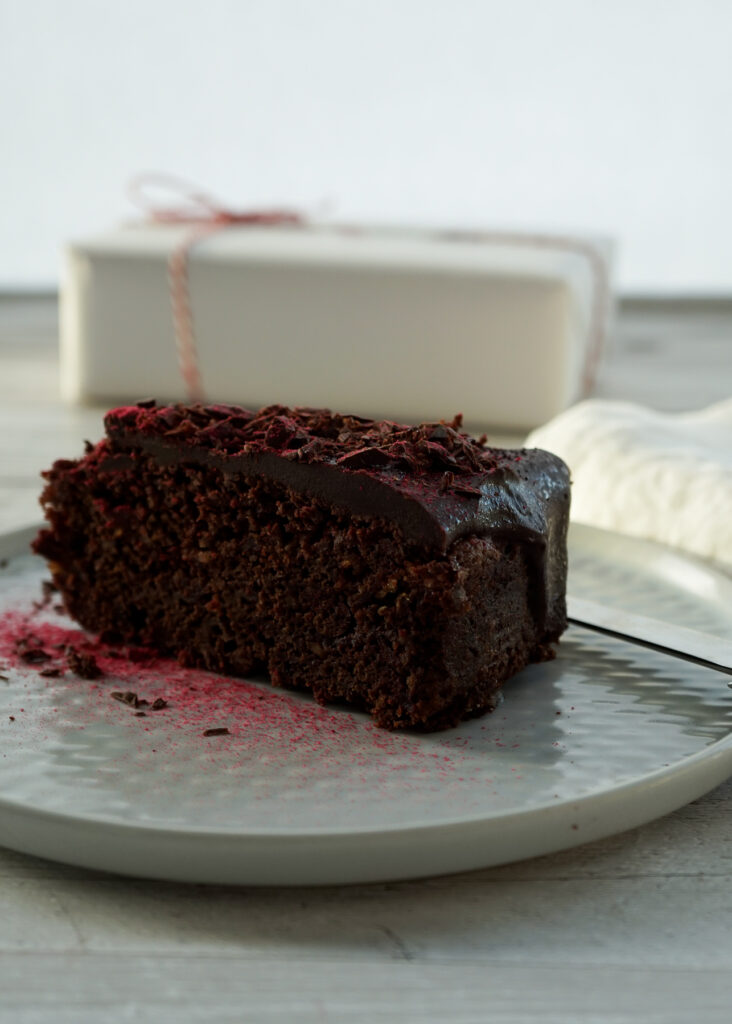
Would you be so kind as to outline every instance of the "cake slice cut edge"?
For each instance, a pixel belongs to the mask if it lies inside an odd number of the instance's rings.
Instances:
[[[462,433],[459,419],[413,427],[314,410],[269,406],[254,413],[236,406],[161,406],[148,402],[108,413],[105,438],[78,460],[58,460],[47,473],[42,500],[49,524],[33,545],[47,560],[68,612],[87,630],[121,642],[149,646],[188,665],[237,676],[266,671],[273,684],[308,691],[319,701],[364,709],[384,728],[444,729],[493,708],[503,683],[531,662],[547,659],[566,625],[566,535],[569,505],[569,474],[562,461],[546,452],[494,450]]]

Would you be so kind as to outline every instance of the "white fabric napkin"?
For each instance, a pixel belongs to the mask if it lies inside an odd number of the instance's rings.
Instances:
[[[526,443],[528,447],[541,447],[556,453],[568,463],[572,476],[572,519],[596,526],[655,540],[716,560],[732,570],[732,398],[698,412],[670,415],[627,403],[591,400],[576,405],[532,433]]]

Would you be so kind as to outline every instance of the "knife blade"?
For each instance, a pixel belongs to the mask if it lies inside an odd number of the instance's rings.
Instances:
[[[598,602],[569,595],[567,599],[569,622],[683,659],[732,676],[732,641],[687,628],[606,606]]]

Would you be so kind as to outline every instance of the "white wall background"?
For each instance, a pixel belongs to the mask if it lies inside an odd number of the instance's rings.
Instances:
[[[0,287],[42,286],[56,281],[62,240],[98,230],[132,213],[124,195],[125,182],[136,170],[157,169],[185,174],[236,206],[283,201],[312,210],[327,200],[333,217],[416,223],[590,230],[611,233],[621,242],[620,283],[625,292],[732,292],[732,2],[721,0],[234,0],[0,0]]]

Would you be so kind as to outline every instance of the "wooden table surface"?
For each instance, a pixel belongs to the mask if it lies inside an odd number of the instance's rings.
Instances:
[[[576,1024],[646,1022],[687,1024],[732,1021],[732,780],[667,818],[619,836],[562,853],[504,867],[426,881],[317,889],[218,888],[121,879],[39,860],[0,848],[0,1022],[16,1024],[81,1024],[111,1021],[465,1022],[508,1021],[518,1024]],[[39,297],[0,299],[0,531],[37,520],[38,470],[58,456],[79,454],[82,438],[100,435],[101,409],[66,409],[56,396],[55,301]],[[679,303],[634,302],[623,307],[597,392],[671,410],[699,407],[732,394],[732,303]]]

